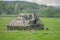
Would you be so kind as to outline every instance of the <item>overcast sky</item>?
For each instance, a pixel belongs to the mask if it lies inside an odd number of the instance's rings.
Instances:
[[[48,6],[51,5],[55,6],[56,5],[60,5],[60,0],[6,0],[8,1],[23,1],[34,2],[40,4],[47,4]],[[5,0],[4,0],[4,1],[5,1]]]

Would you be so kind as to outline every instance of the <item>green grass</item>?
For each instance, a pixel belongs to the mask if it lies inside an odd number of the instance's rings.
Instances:
[[[6,26],[10,21],[15,19],[17,17],[0,17],[0,40],[60,40],[60,18],[41,18],[42,23],[43,23],[45,28],[48,27],[50,29],[48,30],[39,30],[37,31],[31,30],[27,31],[29,30],[25,31],[22,31],[18,30],[20,31],[16,30],[10,31],[6,29]]]

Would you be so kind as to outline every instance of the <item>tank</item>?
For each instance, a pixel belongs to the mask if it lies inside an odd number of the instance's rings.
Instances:
[[[11,21],[7,26],[7,29],[12,30],[43,30],[44,28],[44,26],[39,18],[36,14],[30,13],[23,13],[19,14],[19,15],[16,19]]]

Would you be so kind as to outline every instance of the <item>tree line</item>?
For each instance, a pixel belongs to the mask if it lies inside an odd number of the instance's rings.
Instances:
[[[49,6],[41,4],[40,5],[35,3],[28,2],[20,1],[0,1],[0,15],[17,15],[21,13],[35,13],[42,17],[60,17],[60,8],[54,7],[53,6]]]

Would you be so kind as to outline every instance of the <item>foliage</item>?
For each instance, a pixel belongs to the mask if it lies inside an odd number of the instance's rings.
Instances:
[[[20,1],[0,1],[0,15],[6,14],[7,15],[17,15],[21,13],[35,13],[39,15],[39,16],[46,17],[60,17],[60,8],[52,7],[54,6],[49,6],[41,4],[40,5],[35,3],[28,2]]]

